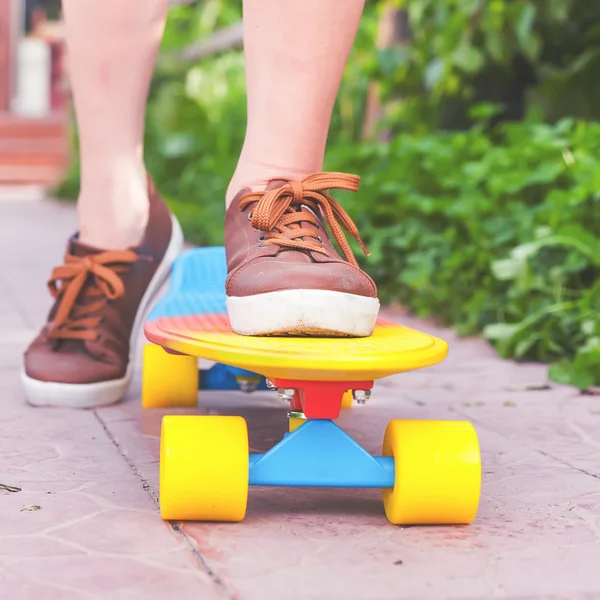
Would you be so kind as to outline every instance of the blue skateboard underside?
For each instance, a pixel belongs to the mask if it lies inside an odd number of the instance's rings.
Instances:
[[[159,318],[220,313],[226,312],[225,284],[227,273],[225,251],[224,247],[209,247],[187,250],[178,257],[173,266],[170,283],[167,293],[156,305],[147,317],[148,322]],[[259,378],[258,388],[252,385],[252,389],[267,389],[264,377],[239,368],[218,363],[208,369],[201,369],[200,389],[225,390],[240,390],[240,381]]]

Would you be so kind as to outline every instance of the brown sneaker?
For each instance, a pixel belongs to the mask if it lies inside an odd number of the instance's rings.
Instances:
[[[26,351],[22,379],[29,404],[41,406],[55,406],[87,408],[117,402],[126,394],[132,375],[132,351],[146,311],[169,273],[171,265],[182,247],[183,240],[180,226],[151,184],[150,189],[150,216],[143,242],[137,247],[121,251],[104,251],[84,245],[74,236],[69,242],[64,264],[54,269],[48,285],[55,301],[45,326]]]
[[[317,173],[296,182],[274,181],[262,192],[240,191],[228,209],[225,221],[225,245],[227,258],[228,276],[226,283],[227,307],[232,328],[236,333],[246,335],[288,334],[299,335],[368,336],[372,334],[379,309],[376,286],[371,278],[360,269],[342,230],[346,229],[367,252],[354,223],[342,208],[326,191],[333,188],[358,191],[359,176],[340,173]],[[328,225],[345,258],[341,258],[332,245],[324,223]]]

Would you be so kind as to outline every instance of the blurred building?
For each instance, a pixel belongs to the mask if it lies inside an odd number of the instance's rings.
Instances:
[[[55,0],[0,0],[0,184],[29,183],[52,185],[60,179],[68,161],[67,112],[68,105],[65,72],[65,60],[62,23],[60,19],[59,2]]]

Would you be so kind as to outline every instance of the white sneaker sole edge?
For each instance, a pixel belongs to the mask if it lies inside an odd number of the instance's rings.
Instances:
[[[234,332],[244,335],[269,335],[279,334],[302,335],[323,335],[365,337],[372,334],[379,311],[379,299],[334,291],[306,289],[296,289],[272,292],[246,297],[227,297],[226,302],[231,325]]]

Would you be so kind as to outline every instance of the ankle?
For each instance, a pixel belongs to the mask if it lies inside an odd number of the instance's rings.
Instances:
[[[229,184],[226,194],[226,207],[229,207],[234,197],[244,188],[248,188],[252,191],[259,191],[264,190],[269,183],[274,180],[297,181],[321,169],[317,165],[316,168],[289,167],[273,165],[266,163],[257,163],[250,164],[240,162]]]
[[[79,237],[82,242],[98,248],[116,250],[137,246],[143,240],[149,216],[148,184],[145,171],[141,175],[138,169],[130,169],[128,173],[121,169],[118,174],[112,173],[99,173],[92,177],[82,178],[82,185],[78,201],[79,225]]]

